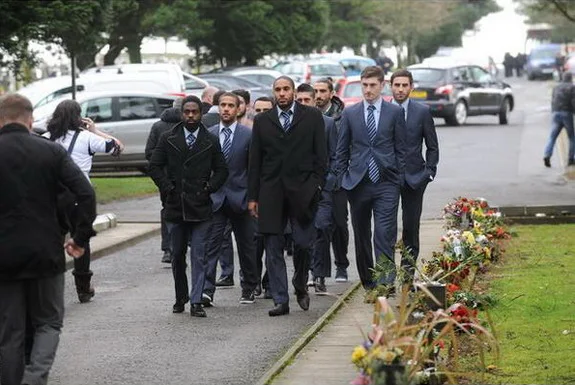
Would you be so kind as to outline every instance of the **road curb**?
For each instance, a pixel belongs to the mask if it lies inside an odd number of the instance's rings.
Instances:
[[[149,237],[159,235],[161,232],[161,227],[142,232],[130,238],[125,239],[113,244],[91,251],[91,256],[90,260],[93,261],[97,259],[117,251],[119,251],[131,246],[132,246]],[[74,264],[74,259],[66,254],[66,270],[73,268]]]
[[[98,215],[93,223],[93,229],[98,233],[103,231],[117,226],[117,218],[115,214],[113,213],[107,213],[99,215]]]
[[[324,328],[329,322],[332,316],[338,312],[348,298],[361,286],[361,282],[359,281],[352,284],[336,301],[288,350],[254,385],[268,385],[272,383],[273,379],[279,375],[289,364],[295,357],[311,340],[315,338],[316,334]]]

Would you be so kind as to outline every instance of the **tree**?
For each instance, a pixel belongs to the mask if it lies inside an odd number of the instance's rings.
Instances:
[[[357,52],[368,39],[369,32],[365,25],[364,18],[362,11],[362,0],[342,0],[330,2],[330,11],[327,32],[325,41],[326,47],[330,50],[341,50],[344,46],[352,48]]]
[[[553,28],[549,37],[552,42],[560,43],[564,43],[573,41],[575,34],[575,23],[571,16],[575,17],[575,4],[571,2],[555,1],[523,0],[515,0],[519,5],[519,11],[528,17],[528,21],[533,24],[544,23],[550,24]]]

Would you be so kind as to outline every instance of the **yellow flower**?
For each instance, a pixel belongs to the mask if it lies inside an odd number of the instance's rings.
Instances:
[[[486,247],[483,248],[485,256],[487,257],[485,258],[491,258],[491,248],[486,246]]]
[[[361,361],[367,354],[367,350],[362,346],[358,346],[353,350],[352,357],[352,361],[353,363],[357,363]]]
[[[467,241],[470,245],[476,244],[475,243],[475,236],[469,231],[464,231],[462,234],[462,235]]]
[[[395,352],[387,350],[381,354],[381,359],[387,363],[392,363],[397,356]]]

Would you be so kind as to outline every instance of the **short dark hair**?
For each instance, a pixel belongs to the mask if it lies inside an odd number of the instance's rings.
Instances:
[[[250,102],[250,92],[244,89],[235,89],[237,90],[233,90],[232,93],[243,98],[246,104],[249,104]]]
[[[413,77],[411,72],[406,69],[400,69],[396,71],[391,75],[390,83],[393,84],[394,79],[398,77],[405,77],[409,78],[410,84],[413,84]]]
[[[33,111],[33,107],[29,99],[19,94],[8,94],[0,98],[0,120],[9,121],[14,120],[27,119],[32,115]]]
[[[314,83],[322,83],[327,84],[329,91],[331,92],[334,90],[333,81],[328,78],[321,78]]]
[[[297,87],[296,92],[298,93],[302,92],[306,92],[312,94],[312,97],[315,97],[315,91],[313,87],[309,84],[305,83],[302,83]]]
[[[224,90],[219,90],[215,93],[214,94],[212,100],[212,105],[219,105],[219,100],[222,94],[223,95],[226,91]]]
[[[232,92],[223,92],[219,97],[218,104],[219,106],[219,103],[223,97],[231,97],[235,100],[236,104],[236,107],[239,106],[240,102],[239,98],[237,94]]]
[[[254,103],[260,101],[268,102],[272,103],[273,106],[274,102],[274,99],[270,97],[266,96],[260,96],[262,97],[258,97],[254,102]]]
[[[362,71],[360,77],[360,79],[376,77],[380,82],[384,81],[384,74],[382,69],[378,66],[366,66]]]
[[[295,91],[295,84],[292,78],[286,75],[281,75],[275,79],[273,83],[273,87],[275,87],[275,83],[279,80],[288,80],[291,85],[293,90],[294,89]]]
[[[200,99],[197,96],[193,95],[188,95],[190,96],[186,96],[182,101],[182,108],[181,106],[182,112],[185,105],[186,104],[192,102],[197,104],[201,111],[202,107],[202,103]]]

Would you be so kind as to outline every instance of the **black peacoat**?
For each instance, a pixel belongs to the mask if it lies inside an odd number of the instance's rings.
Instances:
[[[248,177],[248,201],[258,201],[259,213],[259,232],[271,234],[283,234],[286,214],[292,216],[303,224],[309,223],[313,220],[322,189],[325,183],[327,168],[327,153],[324,122],[321,112],[315,108],[304,106],[296,102],[291,127],[286,134],[281,126],[277,107],[256,116],[253,126]]]
[[[208,220],[212,215],[212,203],[210,194],[218,190],[225,182],[228,176],[228,170],[226,162],[221,150],[218,138],[208,132],[205,127],[201,125],[194,145],[189,150],[184,136],[183,123],[179,123],[171,130],[163,134],[152,154],[150,162],[149,173],[154,182],[166,198],[164,205],[166,220],[173,222],[196,222]]]

